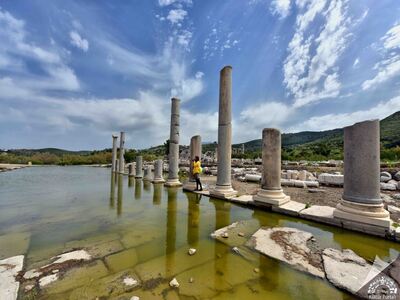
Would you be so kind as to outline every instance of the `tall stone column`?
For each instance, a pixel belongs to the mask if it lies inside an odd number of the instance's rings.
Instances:
[[[231,154],[232,150],[231,146],[232,138],[232,127],[231,123],[232,105],[232,67],[226,66],[220,71],[220,82],[219,105],[218,147],[217,152],[218,161],[217,174],[217,179],[216,188],[210,191],[210,196],[218,198],[231,198],[237,195],[237,191],[233,190],[231,183]]]
[[[179,179],[179,174],[178,176],[179,168],[179,137],[180,115],[180,100],[176,98],[172,98],[171,111],[170,135],[169,148],[169,170],[167,182],[164,184],[167,186],[180,186],[182,185]]]
[[[279,206],[290,201],[290,197],[284,194],[281,185],[281,132],[277,129],[267,128],[263,130],[262,137],[262,167],[263,165],[262,183],[260,191],[253,198],[253,200],[262,204]]]
[[[120,143],[119,160],[119,173],[123,174],[124,172],[124,168],[125,164],[124,159],[124,155],[125,149],[124,151],[125,137],[125,132],[120,132]]]
[[[362,223],[372,225],[389,229],[390,225],[389,213],[384,209],[382,200],[380,194],[380,135],[379,120],[372,120],[358,123],[344,128],[344,189],[341,202],[338,205],[334,212],[334,217],[343,220],[344,224],[347,220],[353,223]]]
[[[161,159],[159,159],[155,161],[154,166],[154,177],[152,182],[155,183],[164,183],[165,181],[163,177],[163,160]]]
[[[131,163],[130,165],[129,163],[128,171],[129,169],[128,173],[129,171],[128,175],[131,177],[135,176],[134,167],[135,166]]]
[[[112,146],[112,164],[111,168],[112,172],[117,172],[117,142],[118,136],[114,135],[112,135],[112,141],[113,139]]]
[[[196,135],[191,138],[190,143],[190,161],[189,174],[189,178],[188,182],[184,183],[183,190],[193,191],[196,187],[195,179],[193,173],[193,161],[197,155],[201,160],[202,154],[202,150],[201,137],[200,135]]]
[[[136,173],[135,178],[141,178],[143,177],[143,173],[142,171],[143,165],[142,156],[137,156],[136,159]]]

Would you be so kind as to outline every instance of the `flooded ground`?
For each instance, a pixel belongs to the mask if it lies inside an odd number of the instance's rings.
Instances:
[[[20,293],[20,299],[131,299],[132,295],[143,299],[353,299],[349,294],[339,291],[328,282],[294,270],[284,264],[249,250],[247,257],[238,256],[227,246],[210,238],[210,232],[239,220],[254,220],[256,227],[287,226],[312,232],[323,247],[349,248],[370,261],[377,255],[384,260],[397,257],[400,245],[389,241],[264,211],[246,208],[222,201],[190,193],[185,193],[180,189],[164,187],[122,176],[112,177],[109,169],[86,167],[33,167],[0,174],[0,259],[19,254],[26,254],[25,265],[26,270],[44,266],[51,257],[72,249],[88,249],[94,259],[63,274],[58,281],[27,295]],[[119,283],[128,275],[138,280],[140,286],[133,288],[126,288]],[[181,286],[177,289],[170,288],[168,283],[175,276]],[[197,253],[191,257],[187,254],[188,248],[197,248]]]

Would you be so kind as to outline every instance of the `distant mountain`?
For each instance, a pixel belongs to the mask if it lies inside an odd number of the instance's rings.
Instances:
[[[10,149],[6,152],[11,153],[17,155],[31,156],[31,155],[39,153],[48,153],[60,156],[68,154],[83,155],[87,155],[93,152],[91,151],[73,151],[55,148],[44,148],[40,149]]]
[[[294,133],[282,133],[282,146],[285,148],[291,148],[297,146],[308,144],[310,145],[319,143],[334,142],[341,144],[343,140],[343,128],[330,130],[317,132],[309,131]],[[381,137],[381,141],[386,148],[392,148],[390,147],[400,146],[400,111],[399,111],[380,121]],[[244,143],[246,151],[256,151],[261,149],[262,142],[261,138]],[[236,144],[232,147],[238,147],[242,144]]]

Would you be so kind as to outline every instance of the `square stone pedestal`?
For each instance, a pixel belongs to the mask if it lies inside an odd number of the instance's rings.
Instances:
[[[165,183],[165,180],[163,179],[154,179],[150,182],[155,183]]]
[[[271,206],[280,206],[290,201],[290,196],[288,196],[284,194],[282,189],[278,190],[268,190],[262,189],[257,193],[258,194],[253,196],[253,200],[258,203],[261,204]]]
[[[214,189],[210,191],[210,197],[212,197],[220,199],[230,199],[236,196],[237,196],[238,192],[233,189],[232,186],[219,186],[217,185]]]
[[[178,187],[182,186],[182,183],[178,180],[180,179],[169,179],[165,182],[165,186],[168,187]]]

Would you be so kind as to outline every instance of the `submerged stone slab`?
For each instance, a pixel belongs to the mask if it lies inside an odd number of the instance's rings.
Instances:
[[[20,255],[12,257],[6,259],[0,260],[0,299],[5,300],[13,300],[17,299],[19,287],[20,283],[16,279],[16,277],[23,267],[24,259],[24,255]]]
[[[0,259],[12,256],[26,254],[29,246],[31,234],[28,232],[19,232],[17,233],[12,233],[0,236]]]
[[[90,254],[87,251],[83,250],[77,250],[75,251],[69,252],[61,254],[55,257],[55,259],[52,264],[60,264],[69,261],[75,261],[86,260],[90,260],[91,258]]]
[[[364,259],[360,257],[351,250],[346,248],[342,251],[330,248],[323,249],[322,257],[327,279],[335,286],[348,291],[354,294],[362,287],[372,266]]]
[[[293,228],[285,227],[277,227],[273,228],[260,228],[252,237],[248,244],[251,247],[265,255],[286,263],[297,269],[321,278],[324,278],[324,272],[320,252],[313,236],[311,233]]]
[[[114,272],[123,270],[134,266],[137,264],[138,260],[136,249],[132,248],[127,250],[126,250],[106,257],[105,260],[109,268]]]
[[[301,217],[306,219],[338,226],[341,224],[339,220],[333,217],[333,213],[335,209],[334,207],[314,205],[310,207],[301,211],[300,212],[299,214]]]
[[[274,206],[272,207],[272,211],[288,215],[294,216],[298,216],[300,212],[301,211],[305,209],[305,204],[303,203],[298,202],[294,201],[290,201],[280,206]]]
[[[243,245],[248,239],[259,227],[259,221],[252,219],[250,220],[245,220],[232,223],[232,224],[214,231],[211,236],[219,241],[232,247],[236,246]]]
[[[230,198],[229,201],[238,203],[243,204],[248,204],[252,202],[253,202],[253,196],[251,195],[242,195],[242,196]]]

